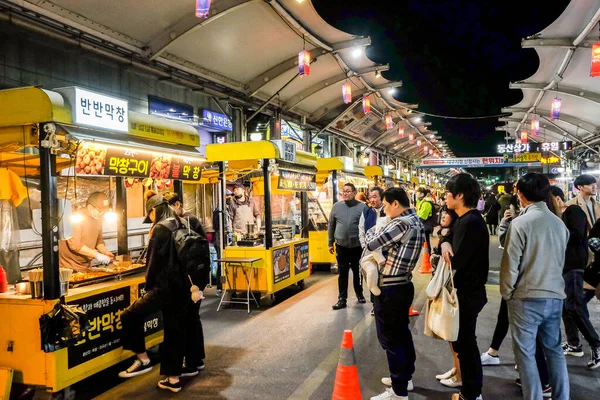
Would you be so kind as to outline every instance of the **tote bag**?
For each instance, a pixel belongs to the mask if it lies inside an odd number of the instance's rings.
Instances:
[[[444,267],[449,270],[450,275],[451,289],[444,285],[436,298],[430,300],[428,305],[425,324],[426,326],[425,332],[430,331],[432,337],[438,337],[447,341],[456,341],[458,337],[459,325],[459,308],[457,294],[455,289],[450,265],[448,264]]]

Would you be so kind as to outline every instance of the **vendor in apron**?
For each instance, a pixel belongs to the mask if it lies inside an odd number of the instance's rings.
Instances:
[[[95,192],[90,195],[86,203],[86,207],[78,212],[79,218],[74,218],[72,236],[66,239],[59,241],[59,264],[61,268],[68,268],[78,271],[86,271],[93,265],[105,265],[111,263],[115,256],[107,250],[103,238],[102,217],[109,209],[109,201],[106,195],[100,192]]]
[[[247,224],[249,223],[256,226],[257,230],[259,230],[261,225],[260,215],[260,211],[256,203],[249,198],[246,194],[245,187],[241,184],[236,184],[236,185],[233,191],[233,196],[229,202],[228,207],[232,230],[239,233],[247,233]]]

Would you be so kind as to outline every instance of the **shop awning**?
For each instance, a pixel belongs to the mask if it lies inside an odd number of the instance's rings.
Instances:
[[[317,161],[317,170],[320,172],[337,171],[341,171],[351,173],[358,175],[364,175],[365,171],[365,168],[359,165],[354,163],[352,158],[348,157],[333,157],[329,158],[319,158]]]
[[[115,146],[162,153],[166,153],[169,155],[198,159],[202,161],[206,161],[205,157],[195,147],[177,144],[165,143],[161,143],[133,136],[127,134],[111,133],[65,125],[60,125],[69,135],[73,139],[86,142],[95,142],[111,146]]]
[[[13,127],[53,121],[67,123],[71,123],[71,113],[70,108],[66,106],[64,98],[60,94],[34,87],[27,87],[0,91],[0,103],[2,106],[2,113],[0,113],[0,127]]]
[[[252,161],[264,159],[270,159],[281,160],[280,150],[276,143],[269,141],[259,141],[255,142],[242,142],[206,145],[206,156],[208,162],[221,162],[228,161],[236,165],[244,165],[247,163],[233,163],[240,161]],[[296,150],[295,153],[296,160],[293,164],[316,167],[318,162],[316,156],[310,153]]]

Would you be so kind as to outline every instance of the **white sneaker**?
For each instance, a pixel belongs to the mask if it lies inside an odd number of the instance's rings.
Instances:
[[[459,381],[457,377],[455,376],[453,376],[447,379],[440,380],[440,383],[445,386],[452,388],[457,388],[462,386],[462,381]]]
[[[464,400],[464,396],[463,398],[460,393],[454,393],[451,399],[454,400]],[[478,400],[483,400],[482,395],[480,395],[475,399]]]
[[[381,379],[381,382],[386,386],[392,387],[392,381],[390,377],[385,377]],[[407,387],[407,391],[413,391],[414,389],[413,381],[411,379],[408,383]]]
[[[452,369],[443,374],[437,375],[436,374],[436,379],[439,380],[447,379],[455,375],[456,374],[456,370],[457,369],[453,368]]]
[[[481,362],[482,366],[495,365],[499,365],[500,361],[499,356],[493,356],[488,353],[490,352],[486,352],[481,354]]]
[[[369,400],[409,400],[408,396],[400,396],[396,395],[393,389],[394,388],[388,388],[382,393],[376,396],[370,398],[372,399]]]

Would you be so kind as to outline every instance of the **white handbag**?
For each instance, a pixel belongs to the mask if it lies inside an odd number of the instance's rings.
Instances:
[[[448,282],[450,278],[451,273],[451,269],[446,268],[446,263],[442,258],[440,264],[436,270],[425,291],[427,295],[430,299],[434,299],[438,297],[441,292],[442,287],[444,287]]]
[[[441,289],[439,294],[436,298],[429,300],[427,310],[425,324],[425,334],[430,334],[427,336],[436,337],[448,341],[456,341],[458,337],[459,327],[459,307],[457,295],[454,285],[451,267],[448,263],[444,268],[449,270],[451,286],[451,291],[445,284]],[[439,273],[443,272],[440,269]]]

